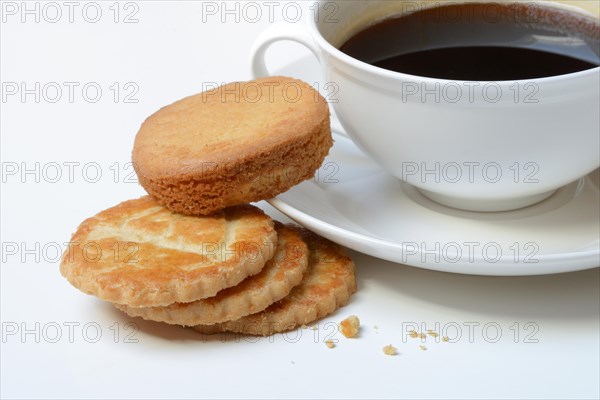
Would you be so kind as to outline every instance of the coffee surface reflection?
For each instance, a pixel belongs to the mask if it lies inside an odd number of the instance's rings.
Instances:
[[[495,3],[470,3],[449,5],[419,10],[413,13],[380,21],[356,33],[340,47],[341,51],[359,60],[389,70],[420,76],[445,79],[491,81],[531,79],[567,74],[597,67],[600,63],[598,33],[598,25],[569,14],[539,9],[526,9],[518,5],[503,5]]]

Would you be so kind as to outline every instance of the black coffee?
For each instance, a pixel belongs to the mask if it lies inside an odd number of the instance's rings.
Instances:
[[[600,64],[599,26],[596,20],[549,8],[543,8],[535,3],[512,4],[482,3],[455,4],[419,10],[409,14],[384,20],[369,27],[354,35],[340,47],[341,51],[364,62],[389,70],[421,76],[445,79],[494,81],[540,78],[576,72],[596,67]]]

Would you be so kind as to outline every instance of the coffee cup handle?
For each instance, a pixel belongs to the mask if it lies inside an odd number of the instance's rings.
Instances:
[[[251,62],[252,74],[254,78],[260,78],[267,77],[271,75],[266,67],[265,60],[266,51],[274,42],[287,40],[299,43],[306,47],[320,60],[319,51],[309,33],[303,28],[293,25],[278,24],[270,27],[260,34],[253,46],[251,50]]]

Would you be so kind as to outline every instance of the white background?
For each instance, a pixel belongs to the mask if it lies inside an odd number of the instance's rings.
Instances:
[[[143,119],[163,105],[199,91],[208,84],[249,79],[249,47],[270,22],[269,9],[273,10],[273,22],[294,22],[297,2],[285,10],[283,2],[256,3],[263,16],[259,17],[243,3],[226,2],[235,14],[224,14],[224,3],[145,1],[117,4],[98,1],[102,14],[95,24],[95,7],[76,1],[70,22],[68,5],[57,2],[62,17],[55,23],[57,7],[29,1],[29,10],[38,7],[39,23],[35,14],[23,14],[22,2],[2,2],[1,53],[1,154],[2,158],[1,389],[2,398],[192,398],[196,397],[389,398],[599,398],[599,269],[552,276],[508,278],[453,275],[397,265],[355,253],[359,290],[349,305],[320,322],[318,330],[301,330],[285,335],[257,339],[234,336],[203,337],[190,330],[128,318],[113,307],[74,289],[59,274],[57,252],[82,220],[103,209],[144,193],[134,180],[130,183],[130,154],[135,133]],[[309,53],[299,45],[279,44],[267,53],[273,70]],[[349,340],[335,333],[333,324],[354,313],[364,323],[360,338]],[[449,335],[454,343],[444,343],[429,336],[424,344],[405,335],[410,329],[433,329]],[[398,348],[399,356],[385,356],[381,348],[390,343]],[[339,345],[329,350],[322,342],[333,334]],[[274,216],[284,219],[265,204],[260,204]],[[56,101],[56,86],[62,87],[62,97]],[[22,98],[22,88],[35,89]],[[96,86],[103,90],[95,103]],[[123,23],[127,15],[138,22]],[[68,84],[75,88],[71,100]],[[35,83],[40,85],[36,102]],[[122,96],[135,92],[128,100]]]

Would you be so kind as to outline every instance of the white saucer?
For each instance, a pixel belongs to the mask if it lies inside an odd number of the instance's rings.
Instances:
[[[336,134],[335,144],[314,180],[304,182],[269,202],[273,206],[298,223],[333,241],[360,252],[391,261],[423,268],[449,272],[486,275],[531,275],[557,273],[599,267],[600,261],[600,169],[559,190],[547,200],[532,206],[514,211],[495,213],[483,213],[463,211],[440,205],[426,198],[411,186],[403,183],[383,171],[348,139]],[[319,73],[315,61],[303,59],[276,73],[294,76],[312,83],[318,80]],[[339,132],[339,125],[335,120],[332,127]]]

